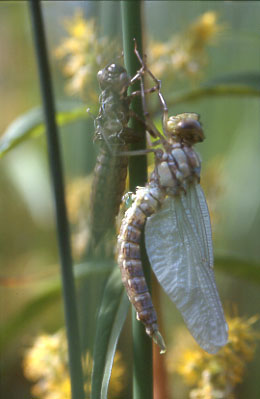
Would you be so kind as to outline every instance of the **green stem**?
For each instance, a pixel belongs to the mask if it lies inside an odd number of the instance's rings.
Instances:
[[[153,395],[153,380],[152,357],[152,340],[146,335],[144,327],[141,323],[136,321],[136,313],[134,310],[132,315],[133,335],[133,355],[134,359],[133,370],[133,399],[152,399]],[[126,68],[130,76],[134,76],[140,67],[139,61],[137,59],[134,52],[134,37],[136,40],[138,50],[142,56],[142,32],[141,9],[141,1],[122,1],[121,4],[123,33],[124,56]],[[147,161],[145,156],[130,158],[129,168],[130,190],[135,191],[136,186],[144,186],[147,180]],[[145,132],[143,127],[135,120],[131,120],[130,125],[133,129],[137,129],[142,137],[141,141],[131,147],[134,149],[145,149]],[[148,261],[145,254],[144,245],[141,245],[142,260],[145,276],[150,289],[150,277]],[[132,104],[132,108],[137,114],[143,118],[141,99],[137,97]],[[138,81],[131,89],[131,91],[140,89]]]
[[[205,97],[232,96],[245,96],[250,97],[248,96],[259,97],[260,95],[260,90],[256,88],[253,88],[249,86],[234,86],[222,84],[221,85],[217,85],[208,87],[201,87],[197,89],[187,91],[176,96],[169,97],[167,102],[168,106],[174,106],[178,104],[191,101],[195,101]]]
[[[55,120],[55,111],[50,71],[48,63],[47,50],[42,14],[39,0],[30,0],[31,19],[34,37],[35,46],[35,50],[37,58],[45,120],[48,152],[55,206],[58,241],[61,266],[66,326],[68,342],[69,364],[71,383],[72,399],[84,399],[83,374],[81,360],[80,342],[77,313],[75,288],[72,267],[72,262],[67,215],[64,196],[64,190],[62,166],[57,128]]]

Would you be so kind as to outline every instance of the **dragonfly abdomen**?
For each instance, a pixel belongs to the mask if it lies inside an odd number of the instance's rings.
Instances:
[[[146,333],[150,336],[159,344],[161,351],[165,351],[165,346],[162,338],[158,330],[157,317],[144,275],[141,259],[140,244],[141,231],[146,221],[147,217],[151,216],[159,207],[164,194],[160,193],[158,197],[151,193],[153,190],[148,187],[138,189],[135,197],[135,201],[126,213],[122,223],[118,240],[118,262],[122,276],[122,280],[127,292],[130,301],[135,308],[137,313],[137,319],[142,321],[146,329]],[[155,190],[159,192],[161,190]]]

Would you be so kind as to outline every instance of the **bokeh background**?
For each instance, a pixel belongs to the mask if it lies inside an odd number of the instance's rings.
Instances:
[[[259,27],[260,3],[248,1],[144,1],[143,8],[144,49],[157,71],[157,77],[162,79],[162,89],[172,114],[190,111],[200,113],[207,140],[198,148],[203,161],[202,185],[207,193],[212,218],[217,282],[226,313],[249,317],[259,313],[260,253],[259,237],[260,233],[260,134],[259,107],[260,85],[260,37]],[[30,382],[24,377],[22,364],[25,351],[39,333],[55,333],[63,324],[63,310],[59,292],[59,266],[45,137],[40,134],[22,141],[7,153],[1,153],[0,180],[1,184],[0,207],[0,255],[1,327],[2,331],[0,397],[5,398],[30,398]],[[68,108],[81,108],[84,112],[79,120],[60,128],[64,171],[68,195],[68,203],[75,243],[74,254],[76,264],[84,259],[84,235],[78,226],[82,218],[88,217],[90,184],[97,149],[92,145],[93,123],[91,117],[83,114],[88,106],[95,115],[98,108],[97,66],[91,70],[92,83],[73,95],[64,89],[69,79],[64,76],[65,58],[58,59],[55,52],[69,32],[64,21],[74,20],[80,9],[84,20],[95,18],[97,39],[110,35],[118,45],[118,54],[122,46],[119,2],[107,1],[50,1],[42,3],[56,102]],[[18,1],[1,1],[0,6],[0,113],[0,152],[4,141],[6,129],[18,117],[41,103],[29,14],[27,3]],[[214,13],[215,30],[195,56],[184,60],[182,52],[173,62],[172,70],[165,68],[169,47],[187,41],[185,34],[204,13]],[[87,277],[79,290],[79,307],[82,336],[92,344],[95,327],[95,319],[106,275]],[[260,398],[259,367],[259,347],[252,362],[248,363],[242,383],[238,387],[235,398]],[[184,326],[174,307],[164,295],[160,292],[162,315],[167,341],[174,343],[175,326]],[[207,95],[205,90],[193,97],[189,93],[214,82],[237,89],[237,94]],[[131,360],[129,340],[130,321],[128,320],[119,343],[123,360],[127,365]],[[187,389],[177,376],[169,375],[172,398],[188,397]],[[111,397],[129,397],[129,374],[125,381],[123,393]],[[159,124],[160,115],[153,100],[150,105]],[[78,215],[80,206],[85,210]]]

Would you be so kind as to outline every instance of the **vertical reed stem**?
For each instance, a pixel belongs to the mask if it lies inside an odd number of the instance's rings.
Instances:
[[[56,218],[58,241],[62,277],[65,317],[67,332],[69,359],[69,364],[71,383],[72,399],[84,399],[83,377],[77,314],[75,290],[72,267],[72,261],[69,236],[69,230],[64,195],[64,191],[62,167],[57,129],[55,119],[55,113],[50,72],[48,63],[46,42],[40,4],[40,0],[30,0],[31,21],[32,25],[40,80],[42,99],[45,117],[47,141],[49,161],[53,190],[56,214]]]
[[[133,372],[133,399],[152,399],[153,395],[152,350],[152,340],[146,335],[144,327],[140,322],[136,320],[136,313],[134,310],[132,315],[133,333],[133,352],[134,357]],[[141,9],[141,1],[121,1],[124,53],[125,65],[130,76],[134,76],[140,67],[139,61],[137,59],[134,52],[134,38],[136,39],[139,52],[142,56],[142,32]],[[145,156],[130,158],[129,168],[130,186],[130,190],[134,192],[137,185],[141,186],[145,185],[147,178],[147,162]],[[130,126],[138,131],[142,137],[141,141],[134,145],[132,149],[144,149],[146,144],[144,128],[135,120],[130,120]],[[142,106],[141,99],[136,97],[132,104],[132,108],[139,116],[143,117],[142,112]],[[150,278],[148,264],[144,250],[142,250],[142,261],[147,282],[149,286]],[[130,90],[141,90],[138,82]]]

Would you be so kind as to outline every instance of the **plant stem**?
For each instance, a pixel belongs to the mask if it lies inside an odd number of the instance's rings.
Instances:
[[[142,56],[142,41],[141,18],[141,1],[122,1],[121,4],[122,16],[123,38],[124,58],[126,67],[128,72],[131,77],[134,76],[141,66],[134,52],[134,38],[136,39],[138,51]],[[129,166],[130,176],[130,189],[135,189],[136,186],[145,184],[147,180],[147,168],[146,155],[130,158]],[[137,144],[132,145],[132,149],[144,149],[146,145],[145,131],[142,125],[135,119],[131,119],[130,126],[140,132],[141,139]],[[135,97],[132,102],[132,109],[141,117],[143,117],[141,97]],[[138,81],[130,87],[130,92],[141,89]]]
[[[134,310],[132,314],[133,336],[133,399],[152,399],[153,395],[152,342],[150,338],[146,335],[144,327],[140,322],[136,320],[136,313]],[[138,50],[142,57],[142,33],[141,10],[141,1],[121,1],[123,35],[124,55],[126,68],[130,76],[134,76],[141,66],[134,53],[134,37],[136,40]],[[130,190],[134,192],[137,185],[141,186],[145,185],[147,178],[147,162],[144,156],[130,158],[129,169]],[[144,149],[146,144],[144,128],[135,120],[130,120],[130,126],[139,132],[142,138],[138,144],[133,145],[131,149]],[[143,244],[143,241],[141,245],[142,262],[147,283],[150,289],[150,278],[149,267]],[[132,108],[137,114],[143,118],[141,99],[137,96],[132,103]],[[131,91],[140,89],[138,82],[131,89]]]
[[[64,195],[64,189],[62,167],[57,129],[55,119],[55,112],[50,72],[48,63],[47,50],[41,8],[39,0],[30,0],[31,19],[40,80],[42,97],[46,126],[46,132],[49,160],[55,205],[57,230],[62,279],[65,313],[65,317],[67,332],[69,359],[69,364],[71,383],[72,399],[84,399],[83,374],[82,370],[80,344],[76,303],[75,288],[72,267],[72,261],[69,236],[69,230]]]
[[[242,86],[237,85],[232,86],[229,84],[216,84],[215,86],[203,87],[199,87],[199,88],[183,92],[179,94],[169,97],[167,102],[168,106],[172,106],[187,102],[199,100],[208,97],[231,96],[235,96],[242,97],[240,96],[253,97],[260,97],[260,90],[257,88],[253,88],[249,86]]]

